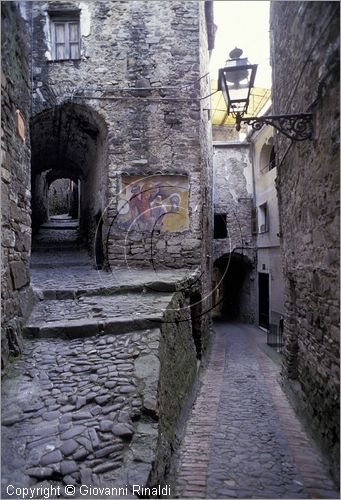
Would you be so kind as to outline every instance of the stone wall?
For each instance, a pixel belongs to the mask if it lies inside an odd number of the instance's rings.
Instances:
[[[201,268],[202,276],[197,293],[191,296],[191,306],[192,326],[197,339],[196,343],[198,358],[206,348],[209,342],[209,337],[211,321],[211,311],[212,303],[211,286],[213,262],[212,228],[212,211],[213,199],[212,195],[213,175],[213,153],[212,136],[211,115],[208,109],[211,90],[210,84],[208,55],[214,46],[214,37],[215,27],[213,23],[213,1],[199,2],[199,31],[200,91],[201,96],[200,105],[200,120],[199,133],[201,161],[201,202],[192,209],[192,213],[201,209],[201,239],[200,243],[201,253]],[[200,337],[200,346],[198,347],[198,337]]]
[[[2,369],[7,363],[8,359],[11,354],[17,355],[21,349],[21,335],[23,320],[26,314],[30,298],[29,290],[30,274],[29,270],[31,237],[30,198],[30,152],[29,119],[31,100],[30,94],[29,45],[29,33],[28,24],[22,15],[17,2],[7,2],[2,5],[1,19],[2,23],[2,115],[1,119],[2,133],[2,303]]]
[[[179,429],[181,415],[190,396],[196,375],[197,365],[196,361],[197,355],[193,335],[191,318],[182,293],[178,293],[174,296],[165,313],[161,329],[161,333],[159,353],[160,367],[160,377],[158,387],[159,429],[157,452],[155,463],[150,479],[151,484],[156,485],[162,483],[167,475],[175,445],[176,433]]]
[[[223,146],[214,145],[214,211],[218,214],[227,214],[226,223],[227,231],[227,235],[226,239],[215,239],[214,244],[214,260],[235,249],[242,254],[242,246],[248,256],[251,257],[252,253],[246,249],[253,246],[253,239],[251,229],[252,206],[253,200],[252,171],[252,165],[250,155],[250,148],[249,144],[228,145],[227,143]]]
[[[96,161],[102,173],[98,182],[102,194],[100,203],[82,214],[87,221],[86,226],[93,225],[98,213],[103,214],[103,230],[108,262],[111,266],[125,264],[141,266],[180,267],[193,267],[201,264],[202,225],[206,216],[202,211],[202,202],[205,198],[204,185],[209,191],[208,176],[209,166],[207,157],[210,148],[200,146],[209,141],[208,116],[200,97],[208,87],[208,80],[200,79],[207,68],[207,37],[203,2],[146,2],[136,1],[114,2],[77,2],[35,2],[33,9],[34,41],[33,93],[35,121],[46,110],[52,110],[66,104],[84,106],[103,120],[107,129],[101,155]],[[187,176],[189,182],[188,205],[182,208],[188,210],[189,227],[178,231],[142,231],[133,224],[127,229],[122,229],[116,220],[122,211],[119,199],[123,178],[129,176],[143,176],[146,183],[153,182],[154,175]],[[80,8],[81,56],[79,60],[53,61],[51,51],[51,12]],[[74,157],[74,169],[82,163],[84,155],[80,148],[78,158]],[[170,204],[167,196],[161,192],[163,202]],[[72,148],[72,134],[68,148]]]
[[[280,135],[278,139],[278,185],[282,251],[285,285],[285,361],[282,374],[288,379],[296,381],[294,386],[301,406],[314,425],[316,436],[320,437],[333,462],[334,472],[338,477],[339,449],[339,4],[335,2],[271,2],[271,60],[273,72],[273,113],[277,114],[312,111],[313,115],[314,131],[314,140],[291,144]]]
[[[72,187],[70,179],[58,179],[50,184],[49,188],[48,199],[49,216],[54,215],[69,214],[71,208],[72,194]]]
[[[253,201],[253,190],[252,163],[250,153],[250,146],[246,143],[230,144],[226,142],[214,144],[214,182],[213,186],[214,213],[220,215],[226,223],[226,238],[214,238],[213,251],[215,268],[219,270],[220,277],[213,286],[217,287],[217,296],[224,297],[221,309],[222,314],[231,306],[235,311],[234,317],[247,322],[253,323],[255,319],[256,295],[254,270],[256,262],[255,244],[251,225]]]

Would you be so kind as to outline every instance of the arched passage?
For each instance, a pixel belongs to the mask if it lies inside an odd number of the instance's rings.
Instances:
[[[213,293],[213,316],[231,320],[238,320],[252,323],[254,320],[254,306],[253,299],[254,295],[253,290],[254,282],[252,272],[254,267],[251,261],[247,256],[235,252],[231,252],[220,257],[214,262],[213,271],[213,281],[212,285]]]
[[[57,185],[62,190],[62,185],[67,189],[69,198],[69,208],[67,212],[74,218],[79,218],[80,239],[92,254],[98,242],[94,244],[98,214],[103,212],[106,206],[106,188],[107,184],[106,157],[106,142],[107,130],[103,119],[93,110],[87,106],[70,103],[66,103],[44,111],[33,118],[31,124],[32,174],[32,222],[33,236],[37,233],[41,225],[49,219],[49,194],[51,203],[51,194],[57,194]]]
[[[72,180],[68,178],[58,178],[52,182],[49,186],[48,191],[48,213],[49,217],[58,215],[59,216],[64,215],[71,216],[71,213],[74,212],[74,206],[76,202],[77,198],[78,190],[78,185]],[[78,218],[78,211],[77,211],[74,218]]]

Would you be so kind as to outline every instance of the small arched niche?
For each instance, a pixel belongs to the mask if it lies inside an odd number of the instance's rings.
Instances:
[[[260,173],[264,174],[276,167],[276,154],[273,137],[270,137],[263,145],[261,149],[259,161],[259,165]]]

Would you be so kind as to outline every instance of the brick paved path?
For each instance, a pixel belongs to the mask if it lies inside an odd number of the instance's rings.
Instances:
[[[178,472],[175,490],[175,497],[197,498],[339,498],[339,494],[335,489],[317,452],[302,427],[277,381],[279,368],[259,347],[257,342],[262,334],[256,328],[246,325],[220,323],[215,326],[216,333],[208,368],[204,373],[201,387],[190,417],[179,453]]]

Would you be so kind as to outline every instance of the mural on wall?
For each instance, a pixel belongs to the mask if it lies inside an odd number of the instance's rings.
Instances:
[[[147,177],[141,176],[124,176],[121,180],[121,190],[119,195],[118,208],[118,215],[117,219],[119,227],[126,230],[149,232],[156,230],[164,232],[179,232],[189,229],[188,199],[189,187],[187,176],[177,175],[156,175]]]

